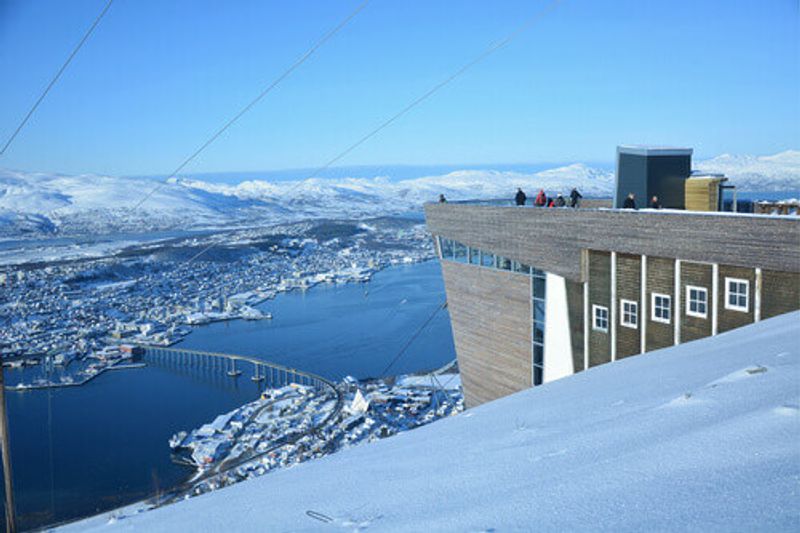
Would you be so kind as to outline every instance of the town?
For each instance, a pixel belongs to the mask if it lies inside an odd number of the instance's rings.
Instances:
[[[379,440],[461,412],[464,408],[457,366],[453,363],[431,374],[401,376],[360,381],[348,376],[333,389],[315,388],[295,383],[265,391],[259,399],[244,405],[190,432],[180,431],[169,440],[175,462],[196,468],[196,474],[187,485],[187,491],[177,491],[171,498],[201,494],[224,486],[368,442]]]
[[[386,217],[363,221],[338,221],[324,220],[229,231],[125,249],[113,256],[82,261],[69,261],[29,267],[0,267],[0,353],[6,366],[15,369],[38,365],[43,359],[63,368],[97,353],[117,364],[110,354],[122,344],[168,346],[180,341],[197,325],[213,321],[237,319],[259,320],[271,318],[271,314],[256,307],[282,292],[307,289],[321,283],[367,282],[375,272],[388,266],[423,261],[434,257],[432,242],[420,220]],[[84,379],[80,376],[62,375],[57,383],[71,384]],[[31,374],[31,378],[41,380],[42,375]],[[8,383],[15,382],[12,372]]]

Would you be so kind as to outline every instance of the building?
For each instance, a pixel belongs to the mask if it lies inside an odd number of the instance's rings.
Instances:
[[[691,157],[694,150],[687,148],[632,146],[619,146],[617,150],[616,185],[613,207],[621,208],[628,193],[634,193],[638,205],[644,207],[653,195],[658,196],[663,208],[685,209],[684,189],[685,182],[691,174]]]
[[[598,365],[719,333],[800,308],[800,220],[796,217],[672,210],[630,210],[597,208],[553,209],[484,205],[438,203],[425,205],[427,225],[434,237],[441,262],[466,404],[470,407]],[[641,166],[638,180],[649,182],[656,174]],[[691,169],[687,169],[679,187],[683,195]],[[658,196],[674,199],[673,190]],[[634,174],[627,174],[626,182],[636,181]]]

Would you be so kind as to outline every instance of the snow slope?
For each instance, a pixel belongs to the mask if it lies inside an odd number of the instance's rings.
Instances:
[[[126,517],[103,515],[72,525],[66,529],[94,531],[324,531],[368,529],[382,531],[560,531],[564,530],[657,531],[691,530],[798,531],[800,527],[800,353],[796,339],[800,329],[800,311],[706,339],[609,364],[466,411],[460,415],[388,439],[349,450],[163,508]],[[306,512],[321,513],[316,519]]]

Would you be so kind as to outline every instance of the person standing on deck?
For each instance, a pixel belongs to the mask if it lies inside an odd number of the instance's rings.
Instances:
[[[635,197],[634,193],[629,193],[626,198],[623,204],[623,209],[636,209],[635,198]]]
[[[580,200],[583,196],[578,192],[577,188],[573,188],[570,194],[570,207],[574,208],[578,208],[579,206]]]
[[[555,201],[555,207],[565,207],[566,203],[565,199],[561,193],[558,193],[556,198]]]
[[[650,203],[649,207],[652,209],[661,209],[661,205],[658,199],[658,196],[654,195],[651,200]]]
[[[445,194],[440,194],[439,197],[439,203],[446,203],[446,199],[444,195]]]
[[[540,190],[537,195],[534,202],[534,205],[539,207],[543,207],[546,205],[546,201],[547,199],[543,189],[540,189]]]
[[[517,206],[524,206],[526,202],[527,198],[527,197],[520,187],[518,190],[515,196],[515,202]]]

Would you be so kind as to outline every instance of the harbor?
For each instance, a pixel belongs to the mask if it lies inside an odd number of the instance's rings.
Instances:
[[[15,470],[18,513],[22,527],[31,528],[93,514],[168,493],[193,478],[196,469],[173,462],[169,442],[180,430],[188,432],[259,399],[269,380],[252,381],[252,367],[237,362],[238,377],[229,377],[221,360],[218,367],[202,365],[195,368],[171,359],[156,360],[143,357],[144,368],[108,371],[84,385],[8,392],[12,453],[21,466]],[[237,320],[200,325],[171,349],[180,349],[240,354],[287,367],[299,368],[338,383],[349,373],[360,381],[381,375],[413,330],[418,329],[443,300],[443,288],[437,262],[427,262],[387,268],[373,275],[369,284],[320,284],[311,289],[285,292],[259,305],[275,314],[273,320]],[[441,311],[388,372],[394,375],[437,369],[454,358],[448,315]],[[43,373],[43,364],[5,369],[10,381],[23,373]],[[71,361],[69,370],[80,368],[80,361]],[[85,439],[86,434],[99,434],[103,439]],[[365,315],[375,314],[375,321],[365,321]]]

